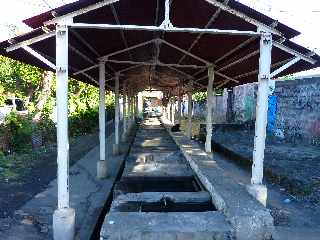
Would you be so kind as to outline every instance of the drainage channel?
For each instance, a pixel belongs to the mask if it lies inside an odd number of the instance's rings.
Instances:
[[[158,233],[169,231],[171,235],[183,232],[204,234],[205,229],[211,229],[216,228],[217,222],[217,209],[212,203],[212,198],[199,182],[193,173],[177,146],[166,131],[157,118],[149,118],[144,120],[137,132],[124,166],[122,175],[116,183],[113,190],[113,197],[108,204],[104,221],[100,230],[100,225],[96,230],[96,235],[94,239],[106,240],[115,239],[140,239],[140,237],[134,237],[142,234],[151,234],[149,238],[156,239],[164,239],[162,235]],[[99,229],[100,231],[100,239],[98,236]],[[165,223],[165,227],[160,226]]]

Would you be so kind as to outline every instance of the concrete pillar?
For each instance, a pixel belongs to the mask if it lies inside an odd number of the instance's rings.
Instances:
[[[139,116],[138,101],[138,94],[136,94],[135,99],[135,117],[138,118]]]
[[[127,94],[126,84],[124,82],[123,89],[123,126],[122,141],[126,142],[127,128],[127,105],[126,107],[127,103],[127,98],[126,94]]]
[[[176,114],[175,107],[175,100],[172,100],[171,105],[171,121],[174,126],[175,123],[175,112]]]
[[[181,93],[181,86],[179,86],[178,101],[177,114],[178,112],[177,116],[177,120],[178,124],[181,124],[182,117],[181,112],[181,96],[182,98]]]
[[[97,164],[97,177],[101,179],[107,177],[107,170],[105,140],[105,121],[106,123],[105,114],[105,63],[100,61],[99,66],[99,133],[100,153],[100,158]]]
[[[265,206],[267,201],[267,190],[266,186],[262,184],[263,176],[263,166],[265,145],[266,133],[267,120],[268,102],[268,98],[270,75],[271,60],[272,42],[272,35],[269,33],[263,33],[260,40],[260,52],[259,65],[258,88],[256,110],[255,132],[254,143],[253,158],[252,173],[251,184],[248,188],[248,192],[252,195]]]
[[[130,130],[132,126],[132,103],[131,92],[128,87],[128,110],[127,125],[127,129]]]
[[[143,97],[141,92],[139,92],[138,95],[138,113],[139,117],[142,117],[143,107]]]
[[[119,97],[119,74],[116,74],[115,81],[115,142],[113,146],[113,153],[114,155],[118,155],[120,153],[119,148],[119,137],[120,139],[119,132],[120,112]]]
[[[188,95],[188,125],[187,132],[187,136],[190,140],[192,137],[192,94],[191,90],[189,90]]]
[[[57,173],[58,195],[58,208],[53,215],[53,236],[55,240],[71,240],[74,238],[75,228],[75,209],[70,208],[69,199],[69,149],[68,126],[68,30],[67,26],[56,25],[56,92],[57,114],[57,167],[58,165]]]
[[[212,122],[213,102],[213,91],[214,73],[214,69],[213,67],[209,67],[208,70],[208,77],[207,96],[207,108],[206,127],[206,135],[205,150],[207,153],[211,153],[212,151],[211,141],[212,139]]]

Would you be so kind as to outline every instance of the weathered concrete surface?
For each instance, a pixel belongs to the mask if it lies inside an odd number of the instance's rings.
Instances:
[[[209,193],[207,192],[144,192],[142,193],[129,193],[120,195],[115,199],[114,200],[111,207],[111,211],[117,211],[117,207],[121,205],[126,203],[137,202],[152,203],[159,202],[161,199],[166,198],[171,200],[172,202],[177,203],[189,203],[187,202],[199,203],[209,201],[211,201],[211,197]]]
[[[100,235],[102,240],[111,239],[155,239],[184,239],[233,239],[234,231],[231,225],[225,220],[225,216],[215,210],[211,203],[211,196],[206,192],[200,192],[195,183],[191,169],[175,143],[157,119],[146,120],[137,133],[130,154],[127,159],[125,171],[120,181],[116,184],[114,193],[115,199],[112,204],[111,209],[104,221]],[[144,154],[152,154],[154,157],[145,162],[143,160]],[[185,212],[179,212],[177,209]]]
[[[293,194],[299,199],[306,200],[319,205],[320,201],[320,190],[319,186],[320,182],[320,154],[319,147],[315,146],[289,143],[280,140],[274,137],[267,136],[265,153],[264,166],[265,177],[279,184],[292,194]],[[252,127],[241,125],[229,125],[214,125],[213,144],[213,149],[217,151],[225,154],[240,162],[242,165],[251,166],[252,162],[252,158],[254,131]]]
[[[156,239],[175,240],[201,239],[202,240],[228,240],[233,239],[234,232],[229,223],[225,221],[225,217],[220,212],[208,212],[194,213],[190,212],[186,213],[150,213],[128,212],[111,212],[106,218],[103,225],[101,233],[101,240],[118,240],[122,239],[139,240],[147,239],[150,240]]]
[[[95,147],[85,156],[74,165],[70,170],[70,197],[71,207],[76,210],[76,239],[89,239],[92,233],[100,213],[111,190],[117,175],[124,160],[125,155],[114,157],[111,155],[112,151],[111,147],[114,140],[113,134],[106,140],[107,157],[109,172],[109,178],[101,180],[96,178],[96,166],[99,159],[99,146]],[[52,214],[56,208],[57,200],[57,183],[55,179],[48,185],[47,189],[37,195],[20,209],[15,212],[15,216],[8,221],[7,228],[0,232],[0,239],[13,240],[21,239],[28,240],[52,239]]]
[[[160,176],[164,177],[168,177],[193,176],[193,172],[191,171],[190,167],[184,164],[166,163],[150,163],[142,164],[143,163],[136,165],[131,164],[126,167],[123,176],[128,177],[140,177],[138,176],[150,177],[154,176],[155,177]]]
[[[180,132],[172,133],[168,128],[168,131],[181,150],[193,170],[211,195],[214,204],[219,210],[223,212],[232,225],[236,230],[236,238],[241,240],[250,239],[271,239],[274,230],[273,219],[268,209],[262,206],[258,201],[248,194],[244,186],[239,185],[234,179],[226,174],[222,168],[202,150],[198,144],[190,140]],[[166,119],[162,118],[163,123],[167,123]]]

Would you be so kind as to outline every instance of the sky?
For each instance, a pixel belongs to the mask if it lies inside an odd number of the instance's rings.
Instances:
[[[301,32],[303,34],[291,40],[320,54],[320,0],[251,0],[238,0],[238,1],[267,15]],[[33,16],[70,2],[74,2],[77,0],[0,0],[0,41],[7,40],[10,36],[10,31],[8,31],[8,26],[13,25],[18,25],[20,30],[24,31],[28,30],[26,26],[22,24],[22,20]],[[301,75],[320,74],[320,68],[314,70],[298,74],[296,75]]]

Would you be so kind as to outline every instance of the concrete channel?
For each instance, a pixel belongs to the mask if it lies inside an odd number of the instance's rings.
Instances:
[[[100,240],[123,239],[206,239],[235,239],[235,231],[222,212],[217,210],[209,193],[197,178],[179,148],[158,118],[149,118],[144,120],[138,129],[126,161],[122,176],[115,185],[113,195],[113,201],[101,227]]]

